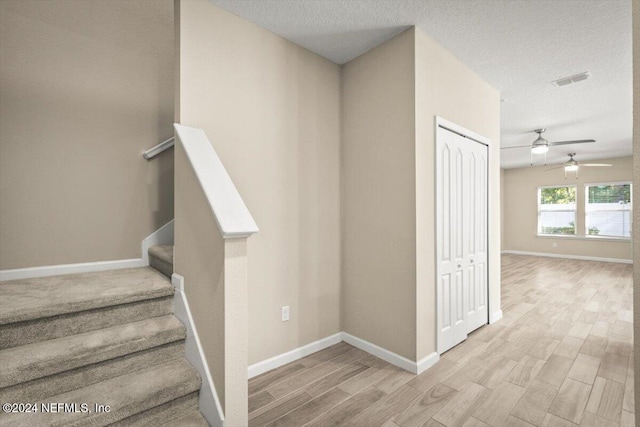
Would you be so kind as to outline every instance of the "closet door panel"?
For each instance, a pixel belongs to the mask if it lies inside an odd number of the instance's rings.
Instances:
[[[437,289],[437,326],[438,352],[442,353],[466,339],[468,333],[487,323],[488,318],[487,295],[487,162],[488,148],[484,145],[440,127],[437,131],[436,152],[436,229],[437,241],[436,247]]]
[[[463,256],[464,247],[460,230],[464,221],[462,205],[464,201],[460,189],[463,185],[463,155],[461,151],[455,134],[440,129],[437,140],[436,156],[437,214],[437,263],[438,351],[443,352],[459,343],[466,338],[466,320],[465,305],[463,299],[465,284],[463,272],[460,267]]]
[[[468,295],[469,307],[467,314],[467,329],[468,333],[486,324],[488,320],[487,291],[487,206],[487,199],[488,195],[487,186],[487,161],[488,149],[485,145],[472,141],[468,141],[469,160],[468,177],[470,189],[469,200],[470,208],[468,212],[469,222],[469,232],[466,238],[469,250],[467,262],[470,267]]]

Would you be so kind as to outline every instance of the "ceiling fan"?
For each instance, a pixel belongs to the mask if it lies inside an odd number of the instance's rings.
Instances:
[[[549,150],[549,147],[555,146],[575,144],[588,143],[593,143],[597,142],[593,139],[575,140],[563,141],[559,141],[551,142],[541,136],[546,130],[546,128],[540,128],[533,131],[538,134],[538,137],[533,141],[531,145],[526,145],[507,147],[501,147],[501,149],[524,148],[531,148],[531,164],[533,167],[533,154],[545,154],[545,166],[546,164],[546,154]]]
[[[609,167],[613,164],[597,163],[579,163],[574,159],[575,153],[568,153],[569,160],[562,165],[548,169],[547,172],[550,171],[562,168],[564,168],[565,176],[565,180],[567,177],[567,172],[576,172],[576,180],[578,177],[578,173],[579,167]]]

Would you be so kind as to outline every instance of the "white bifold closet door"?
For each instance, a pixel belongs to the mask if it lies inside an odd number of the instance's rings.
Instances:
[[[466,339],[467,334],[487,323],[488,319],[487,253],[488,173],[487,163],[488,146],[439,126],[436,139],[437,245],[437,344],[438,353],[442,353]]]

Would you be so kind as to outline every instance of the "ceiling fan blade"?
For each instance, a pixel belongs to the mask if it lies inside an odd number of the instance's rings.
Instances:
[[[559,166],[551,168],[546,170],[545,172],[547,172],[563,168],[566,166],[563,165],[561,166]]]
[[[596,141],[592,139],[586,139],[584,140],[578,140],[564,141],[550,142],[550,146],[565,145],[583,143],[595,143]]]
[[[591,164],[587,163],[587,164],[580,163],[579,165],[581,166],[594,167],[607,167],[614,166],[611,164]]]
[[[505,149],[520,148],[530,148],[532,147],[530,143],[529,145],[515,146],[505,147],[501,147],[501,149]]]

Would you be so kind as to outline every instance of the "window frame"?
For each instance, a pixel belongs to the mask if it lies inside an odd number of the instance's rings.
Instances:
[[[630,241],[633,231],[633,181],[613,181],[611,182],[602,182],[584,183],[583,187],[584,193],[584,237],[588,239],[613,239]],[[589,234],[589,229],[588,218],[590,210],[589,207],[589,196],[588,187],[597,186],[628,185],[630,186],[630,200],[628,209],[622,209],[622,211],[629,211],[629,236],[600,235],[602,234],[594,235]],[[611,211],[603,209],[599,211]]]
[[[536,235],[540,237],[574,237],[578,236],[578,227],[577,223],[578,209],[578,185],[576,184],[572,185],[567,184],[563,185],[554,185],[538,186],[536,191],[537,205],[537,220]],[[543,211],[541,200],[541,190],[548,188],[575,188],[575,200],[573,209],[553,210],[553,212],[574,212],[574,234],[558,234],[542,233],[541,220],[541,215]]]

